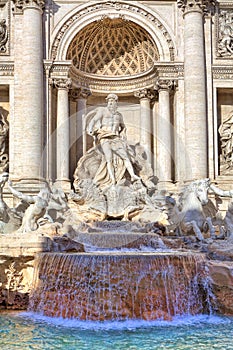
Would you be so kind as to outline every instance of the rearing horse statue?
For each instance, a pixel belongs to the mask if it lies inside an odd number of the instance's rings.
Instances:
[[[202,233],[205,232],[210,231],[210,236],[213,237],[215,236],[215,229],[212,223],[211,218],[205,215],[203,206],[207,205],[208,201],[208,190],[210,187],[210,179],[202,179],[193,182],[185,187],[179,196],[179,201],[176,205],[174,209],[175,215],[179,216],[176,218],[177,225],[177,229],[180,234],[185,233],[185,234],[194,233],[199,240],[203,240],[204,238]]]

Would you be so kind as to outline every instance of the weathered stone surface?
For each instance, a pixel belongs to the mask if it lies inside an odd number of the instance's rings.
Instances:
[[[210,276],[212,280],[213,285],[213,292],[216,299],[214,301],[215,307],[218,312],[225,315],[233,315],[233,262],[228,262],[210,261],[208,264]]]

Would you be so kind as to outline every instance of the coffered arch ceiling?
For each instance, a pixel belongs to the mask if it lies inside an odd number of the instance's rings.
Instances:
[[[84,73],[105,77],[120,77],[136,75],[147,71],[151,69],[156,61],[159,61],[159,53],[156,45],[146,30],[134,22],[120,18],[111,19],[105,18],[101,20],[92,22],[81,30],[73,39],[69,46],[66,59],[71,60],[75,69]]]

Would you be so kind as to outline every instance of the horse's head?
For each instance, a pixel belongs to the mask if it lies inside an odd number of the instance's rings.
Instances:
[[[203,179],[195,181],[191,184],[194,191],[198,199],[202,205],[206,205],[208,202],[208,191],[210,184],[210,179],[206,178],[207,179]]]

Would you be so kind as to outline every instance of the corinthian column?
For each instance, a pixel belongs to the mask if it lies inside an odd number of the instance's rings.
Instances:
[[[14,176],[29,183],[34,180],[38,180],[39,176],[43,176],[42,169],[42,136],[43,114],[43,82],[42,47],[42,11],[44,4],[44,0],[14,0],[15,8],[15,13],[22,15],[22,37],[23,39],[21,49],[23,52],[22,58],[17,56],[17,51],[15,54],[16,69],[19,69],[18,58],[20,61],[21,68],[21,73],[17,74],[21,80],[20,84],[17,82],[16,88],[21,85],[22,91],[21,100],[22,108],[17,110],[18,113],[14,121],[14,136],[21,140],[23,145],[14,160]],[[16,34],[15,41],[17,43],[18,38]],[[16,94],[17,96],[21,94]]]
[[[147,159],[150,164],[151,162],[151,132],[152,134],[151,125],[151,115],[150,102],[151,100],[154,96],[152,92],[147,89],[143,89],[134,93],[135,97],[139,98],[140,102],[140,142],[141,144],[145,149],[147,155]]]
[[[65,190],[70,189],[69,170],[69,150],[70,146],[69,141],[69,100],[68,93],[71,86],[71,80],[67,78],[59,78],[54,80],[54,84],[57,89],[57,177],[56,182]]]
[[[210,5],[215,1],[209,0],[178,0],[178,7],[181,7],[184,13],[184,86],[185,94],[184,98],[185,110],[185,136],[186,158],[186,180],[189,181],[207,176],[207,113],[206,90],[205,58],[204,43],[204,26],[203,19],[204,13],[207,9],[208,5]]]
[[[169,80],[158,79],[155,85],[155,90],[157,90],[159,95],[159,108],[157,124],[157,167],[159,182],[165,185],[171,183],[172,179],[172,168],[171,163],[172,159],[171,155],[172,151],[171,142],[171,127],[170,104],[170,92],[173,86],[173,82]]]

